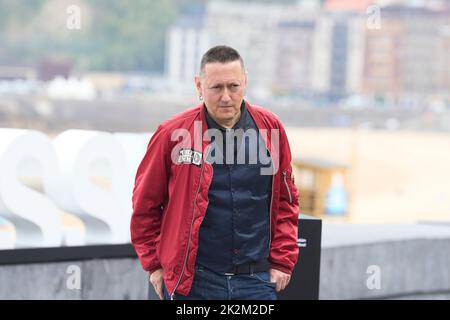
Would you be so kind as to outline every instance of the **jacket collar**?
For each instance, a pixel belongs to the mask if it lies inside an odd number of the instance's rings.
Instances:
[[[263,134],[262,137],[264,141],[269,152],[272,153],[271,146],[271,136],[270,129],[271,129],[267,123],[263,118],[259,112],[249,103],[243,99],[243,103],[245,103],[245,107],[249,114],[253,119],[258,129],[259,130],[263,129],[267,130],[267,134]],[[199,114],[202,125],[202,135],[208,130],[208,126],[206,118],[206,109],[203,102],[196,107],[200,110]],[[210,142],[203,140],[203,148],[205,148]]]

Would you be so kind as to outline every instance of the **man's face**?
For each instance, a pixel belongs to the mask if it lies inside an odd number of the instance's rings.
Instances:
[[[224,63],[209,63],[205,65],[203,75],[195,77],[196,86],[200,95],[202,95],[208,112],[218,124],[229,123],[239,115],[240,109],[245,93],[246,84],[247,80],[246,75],[239,60],[236,61]]]

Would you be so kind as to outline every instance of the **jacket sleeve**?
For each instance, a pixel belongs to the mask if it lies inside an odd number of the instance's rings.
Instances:
[[[291,274],[294,268],[298,258],[299,250],[297,243],[298,235],[299,196],[298,190],[295,186],[291,163],[292,157],[288,139],[284,128],[280,121],[279,126],[280,130],[279,157],[280,182],[279,187],[279,206],[274,227],[273,237],[271,243],[270,258],[271,268],[279,270],[285,273]]]
[[[160,126],[153,135],[150,140],[145,155],[138,168],[136,175],[132,198],[133,211],[130,224],[131,240],[142,266],[145,271],[152,272],[161,268],[156,248],[159,243],[163,206],[167,197],[168,182],[170,170],[169,153],[169,139],[164,129]]]

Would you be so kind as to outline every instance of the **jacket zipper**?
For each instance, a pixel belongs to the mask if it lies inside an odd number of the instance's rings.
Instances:
[[[269,257],[270,255],[270,251],[272,236],[271,237],[272,223],[272,207],[274,192],[273,186],[274,186],[275,173],[272,174],[271,191],[271,198],[269,210]],[[273,159],[269,150],[267,146],[266,145],[266,149],[269,154],[269,157],[271,162],[271,166],[273,166]]]
[[[203,162],[201,167],[201,171],[198,189],[197,189],[194,201],[193,208],[193,213],[192,220],[190,228],[188,241],[186,253],[184,262],[180,277],[171,295],[170,296],[171,300],[173,300],[175,292],[181,281],[187,262],[190,244],[192,231],[193,226],[194,222],[195,214],[196,202],[197,198],[200,188],[203,175],[204,167],[204,162]]]
[[[289,197],[289,201],[292,205],[292,197],[290,189],[287,182],[287,178],[286,171],[283,171],[282,173],[284,177],[284,181],[286,188],[288,192]]]
[[[274,183],[275,174],[273,174],[272,177],[272,183],[271,194],[271,198],[269,212],[269,257],[270,255],[270,249],[272,237],[271,238],[272,220],[272,207],[274,191],[273,189]]]

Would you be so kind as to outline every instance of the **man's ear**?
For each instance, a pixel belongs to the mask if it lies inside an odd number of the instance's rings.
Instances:
[[[196,75],[194,78],[194,80],[196,88],[198,95],[202,95],[202,89],[200,76]]]

